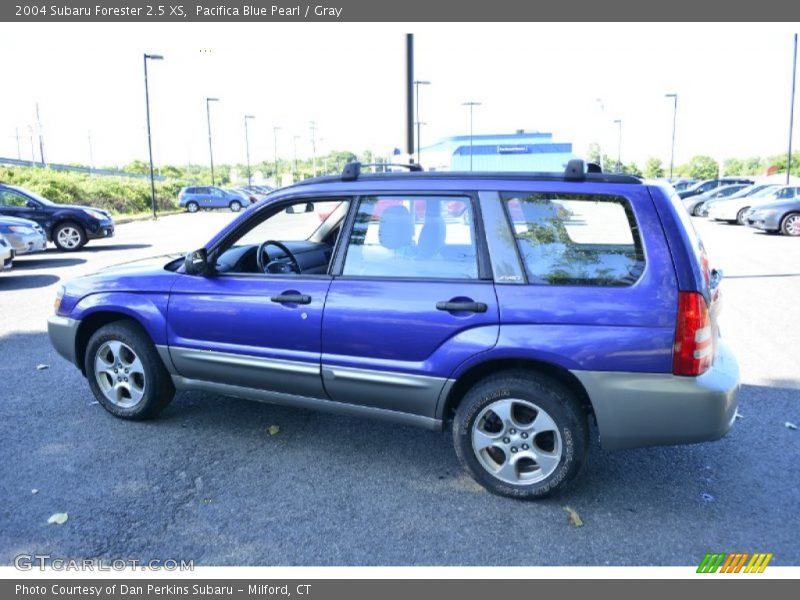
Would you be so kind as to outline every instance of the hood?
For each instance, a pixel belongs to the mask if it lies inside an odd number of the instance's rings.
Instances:
[[[169,254],[137,260],[108,267],[92,274],[71,280],[65,286],[66,295],[80,298],[89,294],[111,292],[133,292],[166,293],[170,290],[174,281],[178,274],[166,268],[168,264],[177,259],[183,259],[183,254]]]
[[[16,217],[0,216],[0,224],[13,225],[17,225],[29,227],[36,229],[39,229],[40,227],[36,222],[26,219]]]
[[[110,212],[104,209],[96,208],[91,206],[69,205],[64,205],[58,204],[50,208],[54,208],[59,210],[63,209],[74,210],[91,210],[100,213],[104,215],[111,220],[112,217]]]

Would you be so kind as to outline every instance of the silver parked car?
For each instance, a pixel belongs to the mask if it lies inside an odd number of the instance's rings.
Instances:
[[[47,243],[46,235],[42,227],[34,221],[15,217],[0,216],[0,232],[12,246],[16,255],[21,255],[45,250]]]
[[[11,245],[1,233],[0,236],[0,270],[10,269],[15,255],[14,250]]]
[[[696,216],[701,216],[700,209],[706,202],[717,199],[731,196],[751,186],[747,184],[734,184],[716,188],[704,193],[688,197],[682,200],[684,206],[689,214]]]

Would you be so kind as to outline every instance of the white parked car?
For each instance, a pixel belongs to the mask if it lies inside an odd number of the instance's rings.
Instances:
[[[15,253],[11,245],[1,233],[0,236],[0,270],[5,270],[11,268]]]
[[[709,205],[708,212],[708,218],[714,220],[732,223],[744,224],[744,215],[750,208],[778,200],[788,199],[794,197],[796,186],[777,186],[765,190],[761,193],[754,195],[738,198],[730,198],[724,201],[717,201]]]

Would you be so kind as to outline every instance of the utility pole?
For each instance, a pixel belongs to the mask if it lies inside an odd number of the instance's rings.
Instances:
[[[312,150],[313,177],[317,177],[317,167],[316,144],[316,122],[312,120],[310,123]]]
[[[416,141],[417,149],[417,164],[421,163],[420,157],[421,139],[421,125],[422,125],[419,108],[419,85],[430,85],[431,81],[418,80],[414,80],[415,90],[415,94],[416,106],[415,110],[416,114],[416,121],[417,137]]]
[[[605,108],[603,100],[600,98],[596,98],[596,102],[598,103],[601,113],[600,117],[600,121],[603,125],[600,132],[598,144],[599,164],[601,172],[604,172],[603,147],[603,141],[602,141],[604,130],[606,129],[605,112]]]
[[[144,69],[144,77],[146,100],[146,107],[147,129],[150,170],[151,194],[151,198],[153,217],[157,218],[156,201],[156,197],[154,179],[154,173],[151,130],[150,117],[150,109],[148,79],[147,64],[148,59],[153,60],[163,60],[163,56],[159,55],[150,55],[146,53],[143,55]]]
[[[277,132],[282,128],[279,126],[273,126],[274,155],[274,173],[276,188],[281,187],[279,181],[278,163],[277,146]]]
[[[788,185],[790,181],[792,161],[792,141],[793,131],[794,111],[796,84],[797,62],[798,34],[794,34],[794,46],[792,68],[792,80],[791,97],[788,146],[787,157],[787,163],[786,184]]]
[[[613,122],[618,125],[619,129],[618,136],[618,149],[617,172],[622,173],[623,171],[621,159],[621,152],[622,130],[622,119],[617,119]]]
[[[18,127],[15,127],[15,131],[17,150],[18,160],[22,160],[21,159],[20,136]]]
[[[670,93],[665,95],[665,97],[674,99],[673,119],[672,136],[671,150],[670,165],[670,171],[669,180],[671,183],[673,178],[674,158],[675,141],[676,127],[676,119],[677,109],[678,93]]]
[[[36,102],[36,115],[39,144],[41,163],[44,168],[46,165],[44,152],[43,145],[43,137],[42,126],[40,117],[39,104],[40,103]]]
[[[245,115],[244,118],[245,135],[246,143],[246,156],[247,164],[248,184],[248,188],[252,186],[252,181],[250,161],[249,145],[248,124],[248,120],[255,118],[253,115]]]
[[[90,173],[93,175],[94,167],[93,152],[92,135],[90,130],[88,133],[89,157],[89,161]]]
[[[414,133],[414,95],[413,91],[414,73],[414,34],[406,34],[406,70],[405,74],[406,102],[406,123],[407,153],[409,157],[409,161],[413,163],[414,148],[415,144]]]
[[[462,103],[462,106],[468,106],[470,115],[470,154],[469,152],[470,160],[470,171],[474,170],[473,169],[473,110],[475,106],[481,106],[481,102],[472,101],[469,101]]]
[[[293,166],[294,164],[293,173],[293,180],[296,181],[298,180],[298,173],[297,150],[297,141],[300,136],[294,134],[293,139]]]
[[[213,158],[212,135],[211,129],[210,110],[210,103],[213,102],[219,101],[219,98],[211,97],[206,97],[207,115],[208,138],[209,144],[210,167],[211,173],[211,185],[215,187],[214,166]]]

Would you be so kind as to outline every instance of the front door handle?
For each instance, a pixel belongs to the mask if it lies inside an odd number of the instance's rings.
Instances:
[[[436,305],[437,310],[452,312],[464,312],[485,313],[488,309],[487,304],[481,302],[465,301],[439,301]]]
[[[303,294],[279,294],[271,297],[271,301],[276,303],[297,304],[311,304],[311,296]]]

